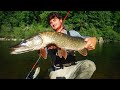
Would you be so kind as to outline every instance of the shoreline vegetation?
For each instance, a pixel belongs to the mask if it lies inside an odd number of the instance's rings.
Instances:
[[[114,40],[103,40],[103,37],[97,37],[97,43],[112,42],[120,42],[120,41]],[[10,38],[0,38],[0,41],[22,41],[26,39],[22,39]]]
[[[120,11],[71,11],[64,23],[66,30],[75,30],[79,32],[82,36],[89,36],[93,37],[93,36],[97,37],[98,42],[120,42]],[[50,12],[55,12],[53,11],[0,11],[0,41],[11,41],[9,40],[16,41],[23,40],[41,32],[48,31],[53,31],[47,22],[47,17]],[[54,11],[60,13],[61,13],[64,18],[67,13],[67,11]]]

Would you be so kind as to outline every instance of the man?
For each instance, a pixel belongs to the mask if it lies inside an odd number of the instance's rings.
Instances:
[[[75,59],[75,55],[74,51],[68,51],[67,50],[68,54],[66,61],[64,58],[60,58],[57,54],[57,50],[55,46],[51,46],[47,48],[48,51],[48,55],[50,55],[52,59],[52,66],[49,70],[49,75],[50,79],[90,79],[96,69],[96,67],[93,61],[89,60],[77,60]],[[55,32],[60,32],[66,34],[67,34],[74,37],[75,36],[84,38],[84,39],[87,43],[85,47],[86,49],[91,50],[95,49],[96,43],[96,37],[85,37],[80,35],[77,31],[73,30],[66,31],[63,25],[63,20],[61,15],[55,12],[53,12],[48,15],[48,22],[52,28]]]

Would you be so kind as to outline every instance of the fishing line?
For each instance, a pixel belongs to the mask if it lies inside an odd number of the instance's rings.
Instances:
[[[39,57],[35,63],[30,71],[27,76],[26,78],[27,80],[32,71],[35,67],[39,60],[41,56],[39,56]]]

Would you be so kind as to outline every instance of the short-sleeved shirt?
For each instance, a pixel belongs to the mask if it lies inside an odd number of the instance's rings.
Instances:
[[[87,38],[85,36],[81,36],[77,31],[73,30],[69,30],[70,36],[80,37],[83,38]],[[64,30],[64,33],[67,34],[67,32],[68,31]]]

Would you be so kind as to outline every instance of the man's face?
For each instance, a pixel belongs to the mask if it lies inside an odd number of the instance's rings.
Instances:
[[[62,23],[62,19],[57,19],[59,18],[55,17],[54,18],[50,20],[50,26],[55,30],[56,30],[60,27]]]

